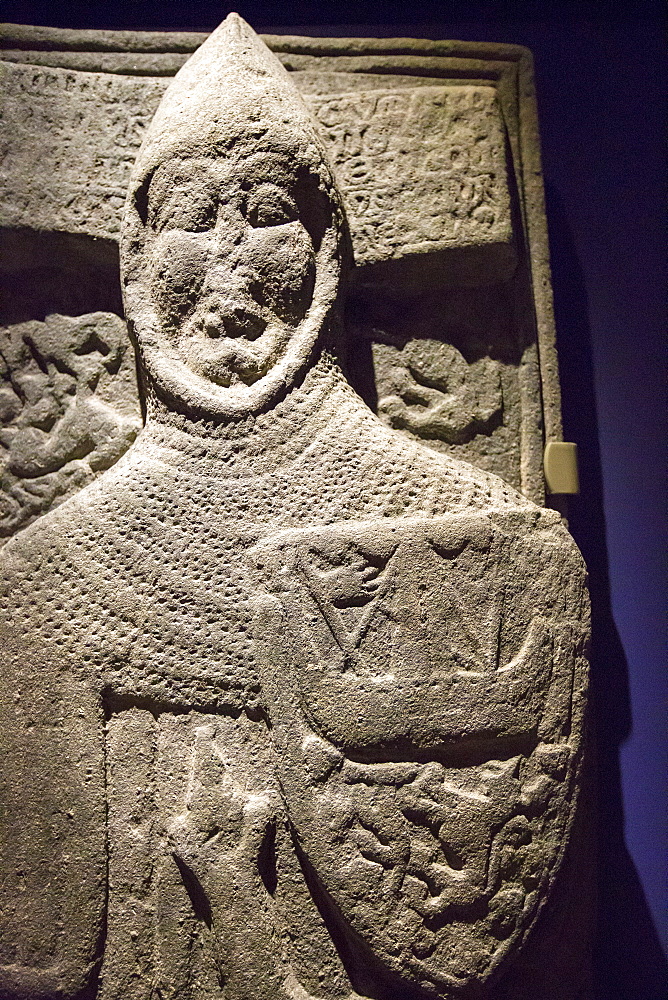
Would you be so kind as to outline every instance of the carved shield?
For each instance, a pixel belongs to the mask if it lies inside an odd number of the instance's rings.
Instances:
[[[253,548],[251,555],[257,577],[255,639],[276,752],[276,765],[302,861],[320,906],[347,942],[378,975],[422,984],[447,997],[488,976],[525,939],[547,895],[561,858],[573,811],[580,738],[585,607],[581,558],[549,511],[350,523],[279,533]]]

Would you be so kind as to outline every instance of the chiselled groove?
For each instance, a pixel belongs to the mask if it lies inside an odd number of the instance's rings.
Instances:
[[[2,812],[12,818],[0,864],[2,948],[22,959],[21,982],[37,982],[36,995],[103,1000],[238,1000],[365,997],[382,1000],[508,1000],[516,995],[572,1000],[583,982],[561,975],[573,942],[561,938],[552,955],[534,926],[552,892],[570,836],[578,781],[583,709],[584,568],[557,513],[539,509],[508,485],[522,478],[532,383],[531,441],[542,442],[539,382],[520,382],[518,343],[535,344],[526,247],[508,176],[518,152],[515,75],[497,89],[482,78],[508,70],[506,49],[475,64],[466,45],[297,41],[280,46],[293,77],[240,18],[230,14],[165,90],[164,81],[121,77],[116,52],[102,51],[98,76],[73,67],[92,64],[84,36],[67,36],[69,67],[8,66],[6,106],[19,156],[9,151],[11,225],[106,233],[108,242],[10,238],[9,274],[21,274],[0,339],[7,377],[1,391],[5,535],[35,518],[0,554],[0,647],[3,651]],[[353,393],[342,368],[342,305],[354,254],[358,267],[353,337],[370,344],[381,421]],[[108,275],[121,220],[120,258],[125,312],[137,347],[138,381]],[[182,53],[136,52],[126,37],[124,54],[139,70],[181,62]],[[568,926],[581,924],[567,873],[562,881]],[[109,157],[91,140],[90,121],[101,127]],[[20,997],[0,965],[0,995]],[[39,272],[38,292],[28,301],[21,283]],[[116,313],[95,312],[106,289]],[[412,438],[437,431],[428,448]],[[423,74],[447,72],[447,86]],[[583,897],[581,870],[571,882]]]
[[[210,901],[196,875],[184,860],[173,852],[172,857],[179,871],[193,908],[196,918],[201,921],[211,930],[213,925],[213,918]]]
[[[267,826],[260,848],[258,855],[258,870],[263,884],[270,896],[274,896],[277,887],[278,879],[278,875],[276,865],[276,821],[271,821]]]
[[[356,763],[373,765],[379,763],[406,762],[426,763],[433,761],[446,767],[461,768],[474,767],[492,760],[506,761],[520,755],[529,756],[538,744],[536,733],[526,733],[515,736],[491,735],[487,738],[468,739],[463,736],[455,742],[438,744],[428,747],[421,747],[406,741],[397,741],[393,744],[381,745],[356,750],[346,749],[345,757]]]
[[[261,722],[268,726],[269,722],[265,712],[260,706],[241,708],[232,705],[212,707],[208,704],[197,704],[193,699],[183,703],[162,700],[148,696],[144,697],[119,693],[107,688],[103,693],[102,697],[106,719],[110,719],[113,716],[132,709],[139,709],[149,713],[157,720],[163,713],[178,716],[196,712],[206,716],[237,719],[243,716],[253,722]]]

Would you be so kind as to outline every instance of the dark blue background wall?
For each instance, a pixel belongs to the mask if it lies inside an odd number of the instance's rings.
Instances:
[[[580,445],[582,492],[571,504],[571,527],[590,567],[594,615],[593,670],[594,713],[598,740],[599,798],[600,922],[597,953],[600,1000],[666,1000],[666,968],[659,942],[668,940],[666,710],[668,690],[664,620],[668,585],[666,570],[666,332],[664,242],[666,56],[659,4],[636,2],[624,10],[601,3],[466,3],[276,3],[238,1],[236,8],[256,29],[324,34],[397,35],[516,42],[532,48],[535,58],[547,193],[566,436]],[[75,27],[212,29],[233,6],[223,3],[136,3],[5,3],[3,17],[16,22]]]

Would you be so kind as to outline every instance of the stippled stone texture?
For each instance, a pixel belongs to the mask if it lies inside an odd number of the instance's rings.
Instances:
[[[420,414],[444,442],[466,441],[468,424],[490,428],[503,406],[503,368],[425,336],[406,341],[399,317],[361,298],[353,318],[361,333],[385,324],[372,340],[383,421],[366,406],[344,375],[341,306],[352,250],[344,203],[315,118],[280,63],[242,20],[232,14],[179,71],[147,129],[130,177],[120,249],[125,312],[136,346],[145,425],[119,461],[7,542],[1,552],[0,647],[3,651],[1,805],[0,997],[60,1000],[265,1000],[572,1000],[583,986],[554,975],[555,963],[530,960],[555,922],[549,904],[561,898],[581,770],[588,620],[583,561],[556,512],[538,507],[501,479],[401,434],[398,423],[421,436]],[[91,475],[136,428],[127,358],[115,316],[19,322],[5,335],[16,387],[16,434],[7,441],[15,476],[53,475],[49,462],[86,462]],[[50,405],[28,398],[33,383]]]
[[[549,291],[543,263],[534,259],[540,240],[529,231],[542,223],[530,133],[533,112],[526,53],[516,47],[481,47],[410,40],[391,43],[385,52],[380,41],[272,38],[268,40],[308,103],[331,160],[351,230],[355,266],[351,272],[347,327],[354,339],[348,355],[348,373],[367,403],[401,433],[497,474],[536,502],[543,502],[542,441],[559,435],[549,324],[542,331],[538,309]],[[0,256],[4,298],[0,323],[44,319],[48,315],[121,310],[116,247],[129,172],[144,133],[172,75],[205,36],[134,33],[95,33],[0,26],[1,116],[5,127],[0,190],[0,239],[11,244]],[[388,392],[380,345],[397,338],[406,341],[433,340],[438,372],[427,399],[408,401],[417,420],[378,405]],[[461,406],[456,435],[430,415],[453,405],[448,359],[453,356],[465,363],[459,373],[476,394],[481,371],[493,368],[503,399],[486,420],[487,404]],[[404,365],[400,398],[409,396],[416,377],[404,353],[393,360]],[[53,506],[67,491],[64,485],[53,493]],[[27,507],[16,524],[31,519]],[[395,329],[405,319],[410,330]]]

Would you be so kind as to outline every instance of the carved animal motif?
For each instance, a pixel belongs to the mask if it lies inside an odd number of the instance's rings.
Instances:
[[[519,943],[534,918],[555,864],[577,760],[572,726],[582,707],[572,701],[573,664],[581,659],[585,636],[579,617],[555,616],[550,597],[564,570],[563,553],[542,530],[519,538],[511,515],[499,514],[360,522],[273,535],[250,551],[267,596],[258,598],[255,630],[261,650],[261,675],[272,721],[278,773],[301,846],[334,910],[390,969],[409,979],[448,991],[482,979]]]
[[[110,313],[94,313],[75,318],[50,314],[44,322],[30,321],[0,329],[0,370],[4,376],[4,385],[0,392],[0,455],[0,539],[11,535],[91,481],[97,473],[112,466],[133,442],[141,426],[133,356],[123,321]]]
[[[403,439],[373,416],[347,383],[337,360],[339,296],[351,256],[340,198],[308,110],[274,57],[237,15],[231,15],[175,77],[149,129],[132,174],[121,251],[126,310],[137,347],[146,411],[146,425],[119,463],[3,547],[0,610],[4,674],[0,795],[10,821],[2,861],[0,992],[5,997],[214,1000],[388,1000],[480,996],[518,953],[552,888],[573,817],[580,752],[586,603],[583,565],[557,514],[536,507],[497,478]]]

